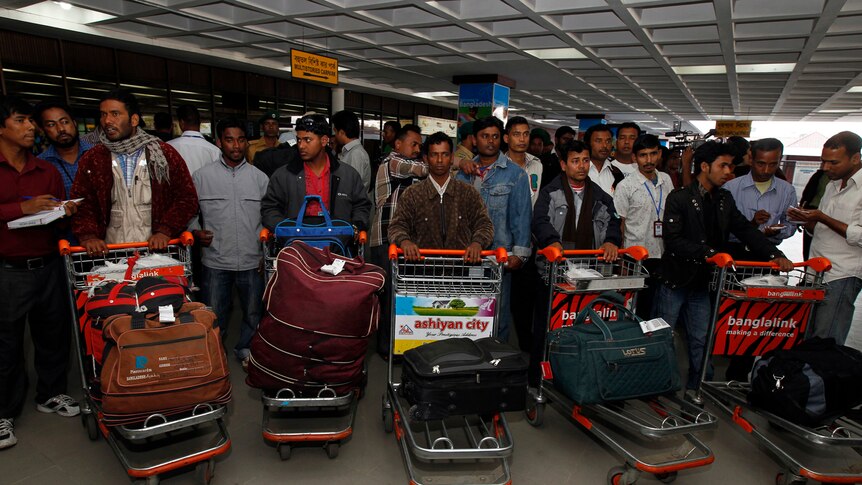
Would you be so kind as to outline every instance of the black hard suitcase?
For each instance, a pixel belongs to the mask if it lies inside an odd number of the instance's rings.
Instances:
[[[483,414],[524,410],[526,401],[528,361],[520,351],[494,338],[490,337],[474,341],[467,338],[452,338],[423,345],[405,352],[401,384],[398,391],[410,403],[409,418],[416,420],[427,420],[442,419],[452,415]]]

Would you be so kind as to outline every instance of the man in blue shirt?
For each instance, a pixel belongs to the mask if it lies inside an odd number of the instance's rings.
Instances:
[[[723,188],[730,191],[740,212],[776,246],[796,232],[796,225],[788,221],[787,210],[797,205],[796,191],[791,184],[775,176],[783,153],[783,144],[775,138],[766,138],[756,142],[752,148],[752,158],[751,171],[747,174],[728,181]],[[732,234],[729,247],[734,258],[740,260],[752,260],[751,252]]]
[[[54,165],[61,174],[67,197],[71,192],[71,187],[78,169],[78,161],[85,151],[90,149],[91,145],[79,138],[77,124],[71,114],[70,108],[65,103],[54,101],[49,101],[39,104],[36,108],[33,117],[50,142],[50,146],[37,157]]]
[[[509,258],[503,280],[502,294],[499,303],[498,336],[502,341],[507,341],[512,320],[510,305],[511,291],[511,271],[518,270],[530,256],[531,191],[528,177],[525,171],[499,151],[504,129],[502,121],[494,117],[487,117],[473,122],[473,129],[479,154],[473,160],[477,165],[477,174],[467,175],[463,170],[458,173],[457,178],[474,186],[480,193],[487,208],[494,227],[494,238],[491,248],[504,247],[509,254]]]

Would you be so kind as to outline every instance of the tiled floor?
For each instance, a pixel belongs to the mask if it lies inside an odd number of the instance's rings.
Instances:
[[[227,420],[232,439],[232,451],[218,459],[214,483],[223,485],[286,483],[331,485],[404,484],[408,481],[395,438],[382,430],[380,400],[384,387],[385,363],[373,353],[369,361],[370,380],[365,398],[360,402],[353,438],[342,446],[339,457],[331,461],[320,448],[296,449],[289,461],[281,461],[274,447],[264,442],[261,435],[261,405],[259,392],[245,385],[243,372],[237,362],[231,361],[234,396]],[[104,440],[89,441],[79,419],[70,419],[38,413],[33,406],[27,406],[25,413],[15,422],[19,445],[0,453],[0,484],[72,484],[89,485],[130,483],[124,470]],[[543,427],[533,429],[519,412],[508,417],[515,442],[515,452],[510,462],[514,484],[605,484],[607,470],[621,463],[620,458],[557,412],[548,409]],[[714,464],[696,470],[680,473],[677,483],[700,484],[773,484],[778,465],[725,416],[720,416],[719,428],[700,437],[714,450],[716,459]],[[193,473],[181,473],[162,478],[166,484],[195,484]],[[659,483],[652,477],[645,477],[638,483]],[[79,398],[82,392],[72,387],[72,394]]]

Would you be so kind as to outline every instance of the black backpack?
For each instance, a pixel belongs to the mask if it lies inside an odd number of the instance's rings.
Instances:
[[[836,344],[834,339],[814,337],[789,350],[775,350],[768,352],[754,364],[751,377],[751,390],[748,396],[749,403],[799,425],[818,426],[828,423],[845,414],[862,402],[862,353],[852,348]]]

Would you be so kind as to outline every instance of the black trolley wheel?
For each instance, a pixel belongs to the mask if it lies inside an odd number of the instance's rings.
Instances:
[[[88,438],[92,441],[98,440],[100,432],[96,416],[92,413],[82,413],[82,421],[87,433]]]
[[[327,455],[329,459],[334,459],[338,456],[339,452],[340,444],[337,442],[328,442],[325,446],[325,450]]]
[[[215,468],[215,462],[212,458],[208,460],[199,462],[195,467],[195,477],[197,482],[203,485],[209,485],[212,481],[214,476]]]
[[[284,461],[288,460],[291,456],[292,448],[290,444],[286,443],[280,443],[275,447],[278,453],[281,460]]]

